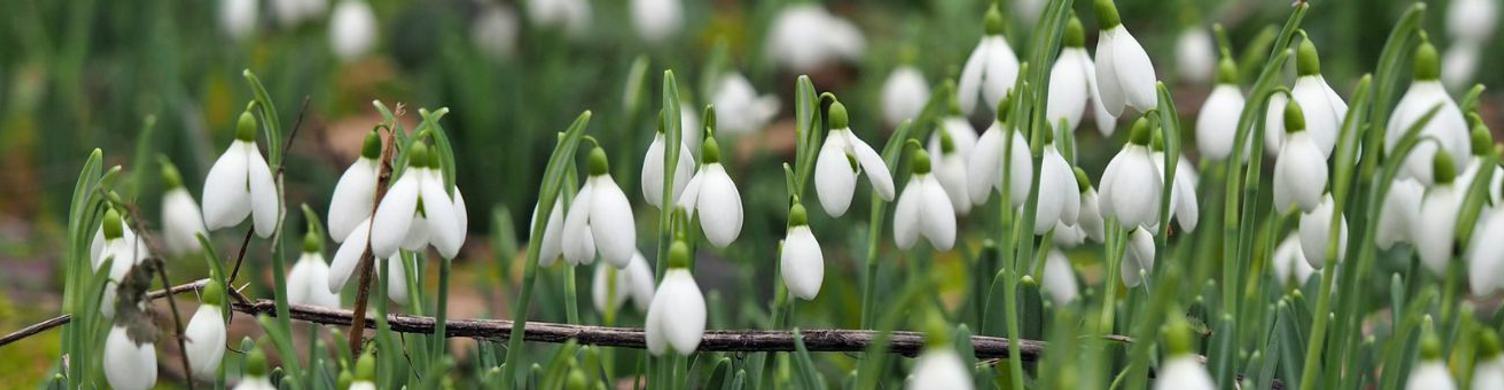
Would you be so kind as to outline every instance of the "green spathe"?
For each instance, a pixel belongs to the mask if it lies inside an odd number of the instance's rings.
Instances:
[[[1117,9],[1112,0],[1095,0],[1095,8],[1099,21],[1100,29],[1105,31],[1121,25],[1120,17]]]

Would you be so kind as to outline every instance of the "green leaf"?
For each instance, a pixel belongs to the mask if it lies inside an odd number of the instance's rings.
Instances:
[[[279,115],[271,98],[264,86],[257,76],[248,69],[243,71],[243,76],[246,80],[253,93],[253,100],[257,109],[258,118],[262,127],[266,130],[266,147],[268,155],[267,162],[274,170],[280,168],[282,163],[283,146]]]

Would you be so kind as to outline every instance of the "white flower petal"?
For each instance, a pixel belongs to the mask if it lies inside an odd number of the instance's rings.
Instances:
[[[200,305],[184,329],[185,338],[184,343],[185,351],[193,371],[193,378],[204,381],[213,381],[217,376],[226,347],[226,328],[220,307],[213,305]]]
[[[1376,245],[1381,249],[1388,249],[1398,242],[1413,242],[1412,226],[1419,222],[1420,205],[1425,189],[1421,184],[1412,179],[1398,179],[1392,183],[1384,199],[1378,222],[1375,239]]]
[[[1279,158],[1276,162],[1274,176],[1274,207],[1281,212],[1296,206],[1304,213],[1315,209],[1325,191],[1328,178],[1326,159],[1307,132],[1297,132],[1289,136],[1281,150]]]
[[[667,309],[667,316],[660,319],[661,330],[665,331],[668,343],[684,357],[694,353],[704,334],[706,323],[706,308],[703,296],[691,274],[686,269],[671,269],[664,275],[664,292],[657,299],[665,299],[663,309]]]
[[[592,217],[594,189],[597,181],[587,179],[585,183],[576,194],[564,218],[563,230],[560,236],[562,251],[566,261],[571,265],[588,264],[594,261],[596,253],[596,244],[590,224]]]
[[[1157,107],[1156,75],[1149,57],[1137,40],[1121,24],[1107,32],[1116,35],[1111,43],[1115,46],[1112,50],[1113,60],[1103,65],[1111,68],[1116,75],[1125,100],[1126,105],[1134,108],[1139,112],[1146,112]]]
[[[882,88],[883,117],[888,126],[896,126],[904,120],[917,117],[927,101],[930,94],[929,86],[923,75],[918,69],[908,65],[896,67],[886,80]]]
[[[400,249],[417,252],[423,250],[430,242],[430,227],[427,219],[420,214],[415,215],[409,228],[400,245]]]
[[[1497,355],[1492,358],[1478,363],[1474,370],[1471,389],[1504,389],[1504,359]]]
[[[204,224],[202,214],[197,204],[185,188],[178,187],[163,194],[162,209],[162,238],[167,250],[172,254],[181,256],[197,252],[202,248],[197,236],[201,234],[208,238],[208,232]]]
[[[895,194],[895,186],[891,175],[881,155],[863,141],[858,138],[848,129],[844,132],[848,140],[847,146],[867,177],[874,191],[885,201],[893,201]]]
[[[997,105],[1011,90],[1016,81],[1020,66],[1017,58],[1007,41],[1002,35],[993,35],[983,39],[989,41],[982,79],[982,94],[988,106],[995,109]]]
[[[836,134],[838,130],[830,133],[822,146],[816,161],[814,176],[814,185],[821,205],[827,214],[833,217],[838,217],[844,214],[849,206],[855,187],[857,178],[855,170],[844,151],[846,139]]]
[[[911,181],[910,185],[919,185],[922,192],[921,216],[922,229],[921,233],[935,248],[941,251],[950,250],[954,245],[956,237],[956,222],[948,196],[938,181],[931,175],[922,175]]]
[[[1304,76],[1297,79],[1291,93],[1295,101],[1300,103],[1306,122],[1306,129],[1322,152],[1324,157],[1330,156],[1334,148],[1342,122],[1346,113],[1346,105],[1340,99],[1334,99],[1335,92],[1328,93],[1330,87],[1321,76]]]
[[[1152,235],[1141,227],[1133,230],[1129,238],[1129,242],[1122,260],[1120,272],[1124,284],[1129,287],[1137,287],[1141,281],[1140,271],[1150,274],[1154,268],[1155,248]]]
[[[957,99],[959,107],[964,113],[969,114],[974,112],[981,93],[983,74],[987,59],[990,42],[987,37],[983,37],[971,53],[964,64],[959,78],[957,90]],[[986,107],[983,112],[989,112],[996,107]]]
[[[1128,99],[1124,90],[1124,82],[1116,69],[1119,57],[1127,54],[1115,52],[1120,48],[1114,41],[1120,39],[1119,29],[1102,30],[1098,37],[1096,56],[1096,66],[1094,70],[1097,81],[1097,95],[1106,113],[1114,117],[1122,115]]]
[[[1278,157],[1279,153],[1282,149],[1287,130],[1284,125],[1283,114],[1285,107],[1288,103],[1289,99],[1286,94],[1276,93],[1270,96],[1266,111],[1265,128],[1264,132],[1265,152],[1267,156],[1274,157]]]
[[[1423,265],[1438,275],[1445,274],[1448,263],[1452,260],[1453,249],[1455,241],[1455,226],[1463,194],[1446,185],[1431,188],[1422,201],[1418,220],[1414,230],[1416,249]]]
[[[1302,285],[1315,273],[1316,269],[1311,266],[1304,254],[1301,235],[1296,232],[1287,236],[1278,246],[1275,250],[1272,257],[1272,266],[1278,282],[1296,288]]]
[[[423,201],[425,217],[428,226],[430,242],[444,259],[453,259],[458,253],[465,240],[465,232],[460,229],[458,212],[454,208],[454,200],[448,196],[443,181],[438,172],[431,170],[425,170],[428,177],[421,181],[420,196]]]
[[[341,291],[348,280],[357,269],[361,258],[368,246],[368,237],[371,232],[371,219],[367,218],[360,223],[345,239],[336,252],[328,276],[328,291],[335,293]]]
[[[546,267],[552,265],[562,255],[563,229],[563,208],[562,197],[558,197],[544,227],[541,239],[536,237],[530,239],[530,245],[540,245],[538,262],[540,266]],[[536,203],[529,225],[530,230],[536,222],[538,207]]]
[[[967,182],[969,197],[974,205],[983,205],[990,198],[991,190],[1001,179],[1001,160],[1004,146],[1000,124],[995,123],[981,135],[968,158],[967,167]]]
[[[589,210],[589,222],[596,247],[602,259],[619,268],[624,268],[630,261],[633,254],[637,251],[636,246],[635,220],[627,197],[609,176],[602,175],[589,179],[595,182]]]
[[[1089,238],[1099,243],[1105,241],[1105,229],[1103,215],[1100,209],[1098,192],[1093,189],[1089,189],[1081,195],[1081,205],[1077,220],[1077,225],[1081,227]]]
[[[407,305],[409,296],[407,286],[407,272],[404,259],[399,255],[392,257],[380,262],[382,264],[374,264],[378,276],[387,278],[387,291],[388,297],[391,301],[400,305]],[[383,269],[390,271],[390,276],[381,276]]]
[[[1194,355],[1186,354],[1181,354],[1167,360],[1160,370],[1154,386],[1154,390],[1216,390],[1217,386],[1208,373],[1206,369]]]
[[[630,294],[627,292],[631,287],[629,278],[625,270],[619,270],[608,264],[600,264],[595,266],[595,270],[592,279],[592,302],[599,313],[606,314],[610,309],[620,310]]]
[[[204,183],[203,198],[203,209],[206,226],[213,231],[237,225],[251,214],[251,196],[248,181],[249,174],[247,150],[242,145],[243,141],[237,140],[222,154],[209,171]]]
[[[329,206],[327,228],[330,235],[336,242],[341,242],[358,224],[371,215],[373,209],[374,195],[377,184],[377,166],[374,160],[362,157],[350,165],[336,184]]]
[[[956,152],[939,157],[933,172],[936,177],[949,197],[956,215],[961,216],[968,214],[972,204],[969,194],[966,170],[966,160]]]
[[[660,206],[663,196],[664,145],[666,141],[661,133],[657,133],[645,155],[641,175],[641,185],[644,197],[647,203],[655,207]],[[674,185],[674,194],[670,201],[674,202],[684,190],[693,171],[693,155],[688,147],[681,143],[678,163],[675,169],[673,187]]]
[[[1157,171],[1146,147],[1129,144],[1110,165],[1119,165],[1115,168],[1110,167],[1110,172],[1114,176],[1104,176],[1102,200],[1108,204],[1102,206],[1104,213],[1115,215],[1123,227],[1130,228],[1158,224],[1159,212],[1159,200],[1164,184],[1161,179],[1162,172]]]
[[[700,175],[705,176],[701,185],[697,207],[701,226],[708,241],[717,247],[724,248],[738,237],[744,219],[741,198],[735,184],[727,174],[720,163],[712,163],[702,168]]]
[[[1200,27],[1191,27],[1179,34],[1176,45],[1176,69],[1182,78],[1194,84],[1203,85],[1211,81],[1217,66],[1217,56],[1214,38],[1208,29]]]
[[[1485,296],[1504,286],[1500,278],[1504,275],[1504,240],[1499,239],[1504,236],[1504,207],[1496,206],[1492,210],[1485,213],[1474,231],[1470,247],[1467,252],[1468,280],[1474,295]],[[1500,371],[1498,375],[1504,375],[1504,371]]]
[[[370,243],[372,252],[377,258],[387,258],[395,254],[407,236],[414,220],[419,196],[419,174],[414,170],[409,170],[389,188],[372,219]]]
[[[1215,87],[1206,100],[1197,118],[1196,127],[1196,139],[1198,150],[1206,157],[1215,160],[1222,160],[1227,158],[1231,153],[1237,130],[1237,121],[1245,106],[1245,99],[1237,85],[1233,84],[1220,84]]]
[[[119,390],[144,390],[152,388],[156,384],[157,371],[156,352],[152,343],[137,344],[129,339],[126,328],[122,326],[112,326],[104,346],[102,359],[104,375],[110,387]]]
[[[1299,220],[1299,232],[1303,256],[1313,269],[1322,269],[1328,257],[1327,250],[1330,240],[1331,220],[1334,207],[1330,194],[1323,196],[1320,205],[1310,212],[1302,214]],[[1345,258],[1347,242],[1347,223],[1344,215],[1338,240],[1337,260],[1340,261]]]
[[[780,272],[785,285],[793,296],[807,300],[813,300],[819,292],[824,276],[824,268],[823,255],[818,242],[808,227],[801,225],[790,229],[784,241],[780,256]]]
[[[906,380],[905,389],[912,390],[935,389],[958,390],[971,390],[973,386],[971,371],[954,351],[945,347],[927,347],[926,351],[916,360],[911,376]]]
[[[256,235],[262,238],[269,238],[275,231],[279,216],[280,200],[277,188],[266,162],[253,143],[244,143],[247,150],[248,161],[247,165],[249,186],[251,199],[253,225]]]
[[[339,59],[346,61],[353,60],[364,55],[374,46],[376,39],[376,17],[370,5],[364,1],[358,0],[342,0],[334,8],[329,26],[329,35],[331,47]]]
[[[1047,112],[1046,117],[1052,126],[1063,119],[1067,122],[1067,128],[1073,131],[1077,128],[1085,111],[1090,93],[1086,77],[1087,72],[1093,72],[1086,65],[1090,60],[1084,48],[1067,47],[1062,49],[1051,72],[1049,83]]]
[[[1455,383],[1445,362],[1436,360],[1417,362],[1411,371],[1405,387],[1406,390],[1454,390],[1457,388]]]
[[[920,234],[923,209],[923,192],[918,185],[911,183],[905,187],[896,204],[893,219],[894,243],[901,249],[907,249],[912,247]]]
[[[1046,259],[1041,281],[1041,285],[1056,305],[1064,305],[1076,299],[1079,294],[1079,287],[1073,270],[1067,257],[1057,249],[1050,249]]]

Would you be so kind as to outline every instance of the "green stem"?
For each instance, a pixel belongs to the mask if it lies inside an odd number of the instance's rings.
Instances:
[[[445,354],[446,343],[447,313],[451,266],[452,261],[449,259],[441,259],[440,263],[439,282],[437,304],[434,309],[435,323],[435,330],[433,336],[433,351],[432,356],[436,359],[442,359]]]
[[[565,303],[567,323],[572,324],[580,324],[579,315],[575,270],[575,266],[566,266],[564,269]]]
[[[1321,271],[1322,277],[1315,310],[1312,314],[1313,318],[1313,324],[1311,330],[1311,338],[1307,346],[1301,379],[1301,388],[1309,389],[1314,387],[1318,372],[1317,368],[1325,343],[1326,329],[1328,325],[1331,290],[1336,270],[1337,256],[1331,255],[1330,250],[1325,265]],[[1337,240],[1338,236],[1332,235],[1331,240]]]

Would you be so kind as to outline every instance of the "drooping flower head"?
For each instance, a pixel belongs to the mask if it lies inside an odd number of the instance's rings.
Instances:
[[[357,360],[354,378],[347,390],[377,390],[375,383],[376,379],[376,362],[371,349],[369,349]]]
[[[943,187],[931,172],[931,161],[927,152],[919,148],[917,141],[910,144],[911,158],[911,178],[900,195],[894,213],[894,239],[897,246],[902,249],[910,248],[922,237],[937,249],[942,251],[949,250],[954,244],[956,236],[956,220],[950,200]]]
[[[1059,152],[1053,141],[1053,132],[1047,124],[1040,130],[1043,146],[1039,186],[1040,190],[1036,206],[1036,217],[1033,229],[1035,235],[1043,235],[1060,223],[1075,225],[1080,209],[1080,193],[1074,170]]]
[[[700,225],[708,242],[718,247],[725,247],[737,238],[740,232],[744,218],[740,194],[721,162],[721,154],[718,143],[712,134],[707,136],[702,146],[700,169],[685,188],[683,196],[677,205],[688,212],[688,218],[693,219],[698,215]],[[706,119],[713,121],[714,117]]]
[[[226,0],[219,3],[219,20],[225,34],[235,41],[239,42],[244,41],[255,33],[258,19],[258,0]]]
[[[1130,288],[1135,287],[1142,283],[1143,279],[1153,272],[1156,252],[1152,234],[1145,228],[1139,227],[1133,229],[1128,239],[1128,244],[1120,265],[1120,274],[1124,284]]]
[[[954,124],[947,120],[938,131],[933,132],[928,149],[929,153],[936,158],[932,167],[935,176],[949,197],[957,216],[963,216],[969,213],[972,206],[969,191],[967,172],[968,157],[977,137],[969,124],[962,120]]]
[[[815,188],[821,205],[828,215],[835,217],[843,215],[849,206],[859,174],[865,174],[876,194],[884,200],[890,201],[896,196],[891,174],[881,156],[868,144],[856,136],[850,128],[845,105],[837,101],[831,104],[828,110],[829,131],[817,157],[814,175]]]
[[[763,130],[767,123],[775,117],[779,111],[779,98],[773,94],[759,95],[749,80],[739,72],[731,71],[722,75],[712,92],[710,100],[714,106],[718,124],[718,129],[728,135],[735,136],[750,134]]]
[[[253,344],[253,348],[247,353],[244,363],[244,372],[241,380],[234,389],[237,390],[272,390],[277,388],[270,381],[268,366],[268,360],[265,353],[260,347]]]
[[[660,207],[664,201],[664,181],[667,139],[663,133],[664,129],[660,126],[644,156],[640,178],[642,192],[646,202],[655,207]],[[672,193],[667,200],[669,204],[675,204],[687,185],[694,170],[694,155],[688,146],[688,138],[681,138],[677,160],[673,174],[672,187]],[[699,129],[694,129],[694,133],[698,134]]]
[[[193,378],[204,381],[213,381],[216,377],[222,362],[225,350],[225,343],[227,338],[225,320],[223,313],[223,298],[225,293],[222,285],[211,277],[199,293],[200,305],[184,329],[184,339],[185,353],[189,359]]]
[[[331,47],[338,58],[343,61],[351,61],[359,58],[370,52],[375,45],[377,37],[377,23],[376,16],[369,3],[364,0],[340,0],[332,12],[329,28],[329,36]]]
[[[893,69],[883,85],[881,94],[882,98],[883,116],[885,123],[891,127],[897,127],[903,120],[916,118],[923,109],[930,95],[930,87],[923,74],[919,69],[912,65],[914,55],[912,49],[905,48],[902,55],[904,63]]]
[[[1470,240],[1470,245],[1467,249],[1468,281],[1474,295],[1485,296],[1504,287],[1504,241],[1498,238],[1504,236],[1504,206],[1496,204],[1481,216]]]
[[[1047,111],[1046,117],[1051,125],[1065,119],[1069,130],[1073,131],[1078,128],[1089,105],[1098,129],[1105,136],[1110,136],[1115,130],[1116,116],[1107,112],[1098,93],[1096,65],[1085,47],[1085,37],[1084,28],[1079,19],[1072,13],[1062,37],[1063,47],[1052,69],[1049,82]]]
[[[1079,194],[1079,206],[1076,220],[1072,223],[1068,223],[1063,219],[1056,224],[1053,240],[1056,245],[1067,248],[1073,247],[1081,244],[1088,240],[1096,242],[1105,242],[1105,229],[1103,216],[1099,206],[1099,197],[1085,172],[1079,167],[1073,167],[1076,186],[1076,190]]]
[[[1224,160],[1231,154],[1236,135],[1238,119],[1244,109],[1245,98],[1237,83],[1237,71],[1235,63],[1229,56],[1224,56],[1218,66],[1217,84],[1207,98],[1198,115],[1196,123],[1196,139],[1198,150],[1207,158],[1214,160]],[[1245,152],[1244,159],[1248,157]]]
[[[821,5],[803,2],[784,6],[770,24],[765,46],[765,57],[794,72],[807,73],[840,60],[853,61],[859,59],[865,48],[865,39],[859,28],[850,21],[832,14]]]
[[[327,216],[329,236],[336,242],[343,242],[360,223],[372,215],[375,196],[382,144],[379,134],[372,130],[365,138],[359,158],[348,167],[334,187]]]
[[[280,205],[277,189],[270,170],[256,145],[257,121],[248,109],[241,114],[237,125],[236,138],[212,166],[204,182],[203,207],[204,221],[208,229],[218,230],[238,225],[248,217],[252,217],[254,230],[257,236],[267,238],[272,235],[277,221]]]
[[[1216,383],[1211,377],[1196,355],[1192,353],[1192,340],[1189,326],[1181,316],[1172,316],[1167,327],[1165,337],[1166,343],[1166,357],[1167,361],[1163,363],[1155,382],[1154,390],[1209,390],[1218,388]]]
[[[706,308],[704,298],[689,269],[690,253],[688,246],[681,241],[676,241],[670,246],[669,259],[669,267],[649,307],[644,326],[644,330],[647,347],[654,356],[660,356],[671,349],[682,356],[688,356],[695,352],[704,334],[706,323]]]
[[[565,215],[561,240],[562,251],[566,261],[573,265],[593,263],[598,253],[603,260],[619,268],[626,268],[636,250],[636,232],[631,207],[625,195],[609,174],[609,165],[605,151],[598,146],[590,150],[587,162],[588,177],[577,193]]]
[[[1201,26],[1191,26],[1180,33],[1176,42],[1176,69],[1182,79],[1192,84],[1203,85],[1212,80],[1217,63],[1217,55],[1213,36],[1210,30]]]
[[[1458,188],[1459,184],[1455,183],[1456,168],[1450,153],[1445,150],[1437,150],[1433,155],[1432,169],[1435,182],[1425,193],[1421,202],[1418,224],[1413,231],[1417,253],[1423,265],[1439,275],[1444,274],[1452,257],[1456,239],[1456,224],[1462,201],[1466,194],[1466,187]]]
[[[101,313],[107,318],[114,318],[117,292],[131,269],[151,256],[143,240],[133,235],[128,238],[124,235],[126,231],[124,221],[117,211],[109,208],[102,219],[101,229],[103,233],[103,247],[94,258],[92,264],[96,272],[107,260],[111,261],[108,276],[109,280],[105,288],[100,305]]]
[[[1122,24],[1116,7],[1112,0],[1096,0],[1095,5],[1101,30],[1097,45],[1097,65],[1096,70],[1099,94],[1108,113],[1114,116],[1120,116],[1126,107],[1131,107],[1141,113],[1158,107],[1155,86],[1157,79],[1150,58],[1139,43]]]
[[[1008,182],[1007,200],[1012,207],[1018,207],[1024,204],[1031,190],[1033,170],[1033,162],[1028,141],[1021,131],[1010,123],[1008,107],[1012,98],[1010,94],[998,103],[997,118],[989,128],[979,137],[968,158],[967,169],[967,184],[973,205],[983,205],[988,201],[993,191],[1003,192],[1005,168]],[[1002,159],[1007,158],[1006,165]]]
[[[1199,179],[1196,174],[1195,166],[1182,154],[1177,157],[1177,168],[1172,182],[1171,197],[1169,216],[1179,228],[1187,232],[1193,232],[1198,224],[1199,220],[1199,204],[1196,192]],[[1165,173],[1168,156],[1165,154],[1162,133],[1155,132],[1151,144],[1152,156],[1157,172]]]
[[[950,340],[949,330],[938,314],[932,313],[927,315],[924,352],[916,359],[911,375],[905,382],[905,390],[931,389],[970,390],[974,386],[970,369],[963,361]]]
[[[371,252],[378,258],[394,257],[398,249],[420,250],[425,246],[432,245],[444,259],[454,259],[465,239],[467,224],[462,198],[457,188],[452,195],[447,191],[443,176],[439,152],[430,152],[428,145],[419,141],[413,143],[407,155],[408,167],[389,189],[372,217],[370,238]]]
[[[1286,102],[1292,100],[1300,104],[1302,111],[1303,126],[1324,158],[1328,157],[1334,149],[1340,129],[1348,108],[1346,104],[1321,74],[1319,55],[1312,39],[1304,39],[1298,48],[1296,55],[1298,76],[1289,96],[1275,95],[1269,102],[1266,120],[1265,140],[1267,152],[1279,151],[1289,134],[1283,130],[1290,127],[1284,114]]]
[[[598,311],[603,314],[620,309],[625,302],[630,298],[637,309],[643,312],[647,310],[655,294],[655,289],[653,272],[642,253],[635,253],[629,265],[623,269],[618,269],[614,266],[607,264],[596,264],[592,285],[592,301]]]
[[[1499,337],[1493,329],[1484,327],[1478,331],[1478,354],[1475,360],[1477,362],[1472,375],[1472,389],[1495,389],[1504,388],[1504,354],[1501,354],[1501,349]]]
[[[796,202],[790,207],[787,233],[780,251],[780,271],[783,282],[793,296],[807,300],[813,300],[817,295],[823,282],[824,264],[821,247],[807,224],[807,213],[802,204]]]
[[[1292,233],[1282,240],[1273,253],[1271,262],[1277,281],[1290,288],[1298,288],[1304,285],[1309,278],[1315,274],[1316,269],[1312,267],[1305,257],[1299,233]]]
[[[1297,101],[1291,101],[1284,108],[1284,124],[1287,135],[1276,162],[1273,180],[1274,189],[1274,207],[1279,212],[1285,212],[1296,206],[1303,212],[1311,212],[1317,207],[1326,188],[1328,177],[1328,168],[1326,164],[1326,157],[1306,127],[1306,116],[1303,112],[1303,105]]]
[[[1331,244],[1331,224],[1333,213],[1337,212],[1331,195],[1328,191],[1322,198],[1317,207],[1309,212],[1302,213],[1299,222],[1299,234],[1303,257],[1313,269],[1322,269],[1328,258],[1327,246]],[[1345,215],[1341,215],[1340,220],[1339,236],[1336,243],[1337,247],[1336,261],[1340,262],[1345,258],[1348,236],[1348,225]]]
[[[681,0],[631,0],[630,7],[632,24],[640,39],[651,44],[658,44],[663,43],[682,30],[684,22],[683,13],[683,5]]]
[[[338,291],[331,291],[328,287],[330,267],[325,261],[323,253],[323,239],[312,229],[305,235],[301,254],[298,260],[289,272],[286,281],[288,302],[292,304],[308,305],[336,309],[340,307],[340,297]]]
[[[1426,331],[1421,340],[1419,356],[1411,371],[1405,386],[1406,390],[1453,390],[1457,388],[1444,358],[1441,341],[1432,331]]]
[[[181,257],[202,250],[198,235],[208,236],[201,210],[193,197],[183,185],[181,175],[175,166],[166,157],[161,157],[162,170],[161,174],[165,191],[163,195],[161,208],[162,238],[168,252]]]
[[[1427,185],[1433,183],[1431,162],[1438,150],[1443,149],[1452,155],[1456,168],[1466,168],[1472,163],[1469,127],[1460,110],[1438,79],[1439,71],[1438,55],[1434,46],[1424,40],[1416,50],[1413,71],[1414,79],[1391,115],[1386,133],[1385,152],[1390,153],[1407,130],[1433,109],[1438,109],[1420,131],[1420,137],[1429,141],[1416,144],[1404,162],[1404,176],[1413,177]]]
[[[963,66],[957,88],[957,97],[962,111],[968,114],[974,113],[980,97],[986,108],[999,107],[998,103],[1010,92],[1016,80],[1020,66],[1016,55],[1009,45],[1003,34],[1003,16],[994,3],[984,16],[985,34],[972,52]]]

